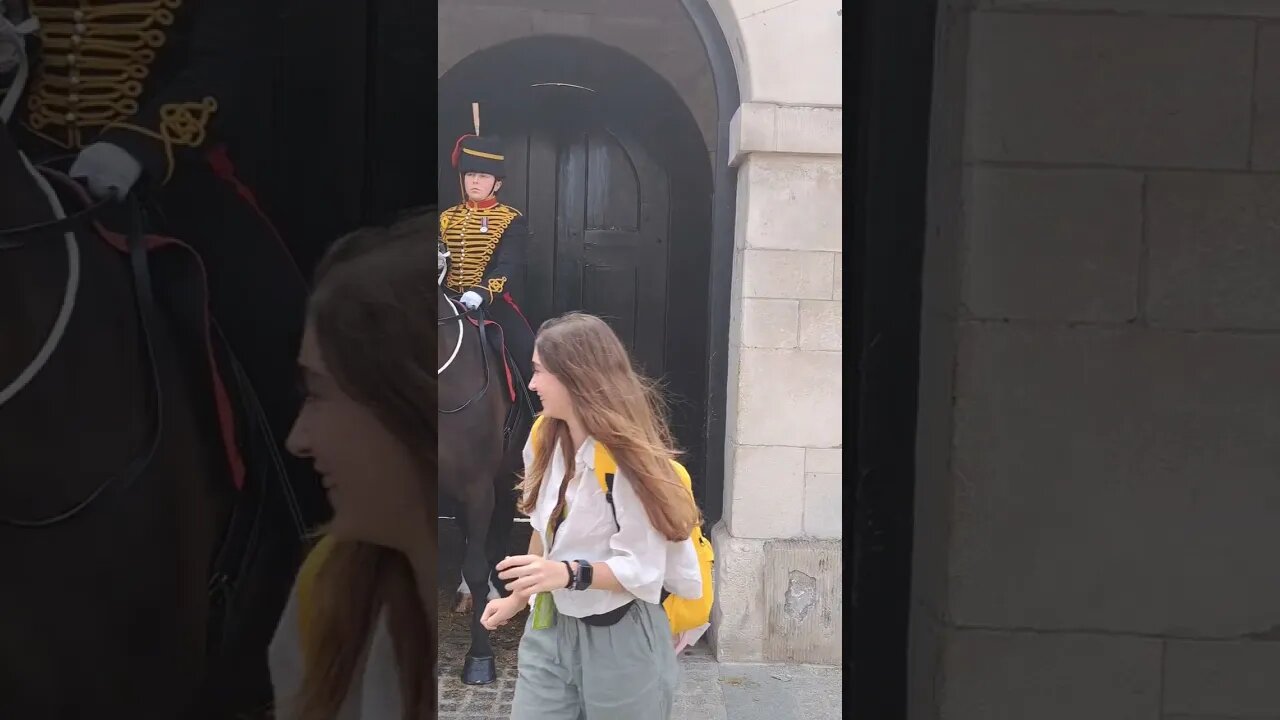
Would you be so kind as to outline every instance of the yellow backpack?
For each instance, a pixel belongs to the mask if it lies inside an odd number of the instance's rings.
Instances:
[[[714,551],[710,542],[703,534],[700,526],[694,526],[690,536],[695,548],[701,572],[703,593],[700,598],[686,598],[668,593],[664,588],[662,604],[670,623],[672,633],[677,634],[703,626],[709,622],[714,596],[713,577]],[[613,479],[617,470],[616,462],[603,444],[596,442],[595,447],[595,474],[614,515],[615,527],[617,523],[616,509],[613,503]],[[685,488],[693,495],[691,479],[685,466],[673,460],[672,464]],[[535,437],[543,418],[539,416],[535,421],[530,432],[531,442]]]
[[[315,640],[312,622],[315,616],[314,587],[317,575],[336,544],[332,536],[327,535],[322,537],[306,556],[299,570],[296,581],[297,587],[298,617],[300,643],[304,659],[313,657]]]

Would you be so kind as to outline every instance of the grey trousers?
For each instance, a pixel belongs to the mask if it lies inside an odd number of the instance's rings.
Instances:
[[[594,627],[557,613],[552,628],[533,630],[531,613],[518,649],[518,674],[511,718],[515,720],[665,720],[671,716],[677,685],[678,665],[666,616],[661,606],[637,601],[620,621],[611,627]]]

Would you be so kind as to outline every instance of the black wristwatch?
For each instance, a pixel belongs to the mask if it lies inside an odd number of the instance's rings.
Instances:
[[[593,567],[588,561],[582,560],[574,560],[578,565],[578,571],[574,575],[572,589],[578,591],[589,589],[593,580]]]

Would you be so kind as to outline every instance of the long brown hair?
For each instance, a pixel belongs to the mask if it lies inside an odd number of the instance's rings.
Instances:
[[[437,423],[435,353],[435,260],[431,240],[435,237],[437,221],[434,208],[411,212],[390,226],[362,229],[341,239],[330,248],[317,269],[309,313],[324,362],[345,394],[370,408],[389,431],[409,450],[420,468],[431,536],[435,537],[437,489],[435,480]],[[434,607],[435,597],[420,598],[410,561],[398,551],[362,542],[339,542],[317,574],[314,589],[314,650],[307,658],[298,700],[299,720],[332,720],[340,710],[370,639],[379,613],[385,607],[399,670],[405,720],[420,720],[435,716],[434,666],[436,654],[435,614],[424,609],[424,603]]]
[[[666,405],[657,384],[636,373],[631,359],[620,339],[602,319],[585,313],[572,312],[542,323],[534,343],[542,366],[564,384],[587,434],[605,446],[636,489],[654,529],[673,542],[688,539],[693,527],[702,520],[694,499],[676,475],[670,461],[678,456],[667,424]],[[545,416],[534,450],[534,461],[519,486],[521,492],[520,511],[531,514],[555,448],[560,447],[566,458],[567,474],[573,475],[573,453],[567,422]]]

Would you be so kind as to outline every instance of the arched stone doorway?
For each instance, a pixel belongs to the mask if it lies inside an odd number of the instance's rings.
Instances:
[[[707,423],[712,173],[705,137],[689,107],[670,83],[645,63],[607,44],[583,38],[546,35],[514,40],[473,53],[454,65],[439,81],[440,131],[438,153],[442,207],[458,201],[458,180],[448,161],[457,136],[471,131],[471,102],[481,103],[481,134],[502,136],[508,159],[508,177],[501,195],[526,213],[533,235],[525,277],[515,279],[513,291],[532,324],[576,308],[604,316],[629,346],[647,373],[662,379],[673,399],[673,425],[679,442],[686,451],[699,498],[710,520],[719,518],[720,493],[707,484],[705,430]]]

